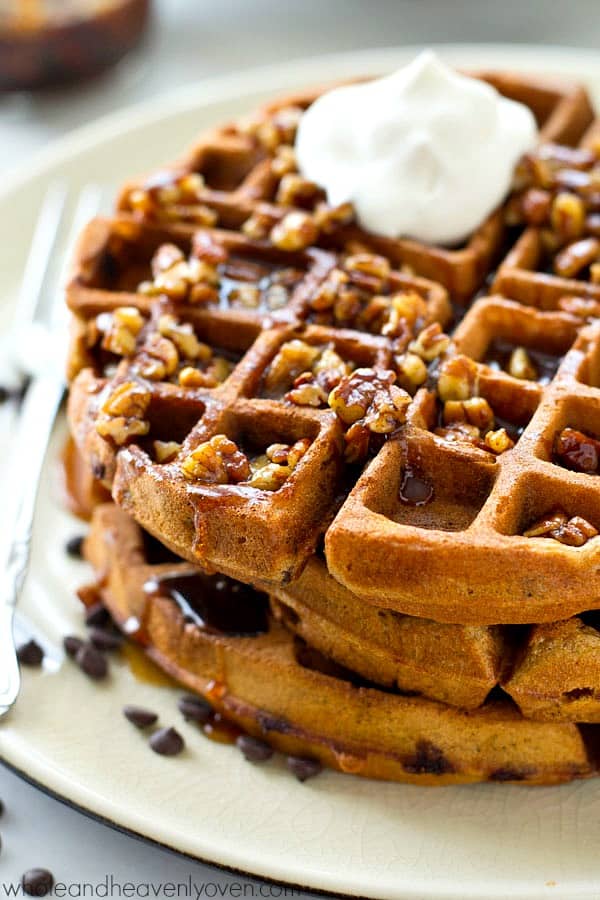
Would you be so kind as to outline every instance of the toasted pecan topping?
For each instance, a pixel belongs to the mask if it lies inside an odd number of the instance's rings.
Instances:
[[[359,368],[349,375],[343,377],[330,394],[328,400],[329,405],[347,429],[346,434],[346,457],[352,461],[360,459],[367,451],[371,434],[382,435],[389,435],[396,431],[405,422],[411,399],[411,395],[395,384],[396,374],[391,370]]]
[[[262,490],[273,491],[278,490],[286,481],[310,447],[310,439],[301,439],[292,445],[280,444],[273,444],[268,447],[264,455],[257,457],[251,464],[253,474],[249,482],[251,486]]]
[[[250,464],[246,455],[238,449],[236,443],[223,434],[217,434],[207,441],[200,444],[185,458],[181,464],[182,473],[188,480],[216,484],[234,484],[245,481],[250,477]]]
[[[585,433],[572,428],[566,427],[560,431],[556,437],[554,445],[554,456],[557,462],[569,469],[588,474],[598,474],[600,462],[600,441]]]
[[[553,539],[568,546],[581,547],[589,540],[598,535],[598,530],[585,519],[579,516],[569,517],[565,511],[558,508],[540,519],[524,532],[524,536],[529,538],[540,537]]]
[[[123,445],[132,438],[146,435],[149,431],[149,423],[145,418],[151,399],[151,395],[147,388],[135,381],[127,381],[117,385],[105,400],[101,408],[101,413],[96,424],[96,430],[102,437],[110,438],[118,445]]]
[[[292,252],[304,250],[315,242],[318,236],[318,228],[312,216],[308,213],[298,210],[289,213],[270,230],[270,241],[279,249]]]
[[[125,207],[137,217],[144,220],[161,222],[184,221],[200,226],[212,227],[217,224],[218,214],[203,201],[205,186],[204,178],[198,173],[160,173],[156,178],[149,181],[144,185],[130,191],[125,200]]]

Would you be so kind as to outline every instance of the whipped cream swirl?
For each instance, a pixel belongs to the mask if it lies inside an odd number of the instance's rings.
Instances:
[[[522,154],[536,145],[537,129],[533,113],[524,105],[505,98],[486,82],[459,74],[442,63],[432,51],[425,51],[407,66],[389,76],[363,84],[340,87],[325,93],[302,115],[296,141],[296,154],[301,174],[324,188],[331,205],[352,201],[360,224],[367,230],[390,237],[410,237],[433,244],[454,245],[464,242],[502,201],[510,189],[514,168]]]

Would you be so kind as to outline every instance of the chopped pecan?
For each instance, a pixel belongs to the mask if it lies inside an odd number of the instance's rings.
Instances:
[[[570,427],[565,427],[556,437],[554,445],[554,456],[558,462],[569,469],[588,474],[598,474],[600,458],[600,442],[591,436]]]
[[[209,440],[198,445],[184,460],[181,464],[181,469],[187,480],[218,484],[234,484],[248,480],[251,471],[249,461],[246,455],[240,451],[236,443],[223,434],[217,434]]]
[[[299,339],[294,339],[284,343],[273,359],[266,373],[265,380],[265,389],[270,392],[289,385],[303,372],[311,371],[314,363],[320,354],[319,348]]]
[[[425,361],[430,362],[444,354],[449,349],[451,342],[450,337],[444,333],[439,323],[434,322],[424,328],[417,337],[409,346],[409,351],[419,356]]]
[[[151,399],[151,395],[147,388],[135,381],[127,381],[119,384],[113,389],[102,405],[101,412],[96,425],[96,430],[102,437],[111,437],[116,444],[121,445],[134,437],[147,435],[149,431],[149,423],[145,418]]]
[[[399,386],[412,395],[426,382],[428,373],[427,367],[422,359],[418,355],[408,352],[395,357],[395,361]]]
[[[252,476],[249,482],[251,486],[259,489],[271,491],[277,490],[283,485],[310,447],[310,440],[306,438],[298,441],[292,445],[280,444],[273,444],[268,447],[264,455],[256,459],[252,464]]]
[[[167,463],[172,461],[177,455],[181,449],[181,445],[174,441],[168,441],[168,442],[156,440],[153,443],[155,459],[159,463]]]
[[[508,364],[507,371],[511,376],[521,380],[527,380],[536,381],[538,378],[538,372],[527,351],[524,347],[516,347],[512,352]]]
[[[279,249],[292,252],[304,250],[315,242],[318,237],[318,228],[312,216],[304,211],[296,210],[289,213],[270,230],[270,241]]]
[[[475,397],[462,401],[453,400],[445,401],[443,415],[445,424],[451,424],[455,422],[465,422],[476,427],[481,431],[487,431],[493,428],[495,421],[494,412],[485,398]]]
[[[551,538],[572,547],[580,547],[599,534],[597,529],[587,520],[579,516],[570,517],[564,510],[557,508],[536,522],[524,532],[524,536],[530,538],[538,537]]]
[[[380,434],[389,434],[395,431],[405,422],[411,398],[407,392],[395,385],[396,375],[392,370],[358,368],[350,375],[343,377],[331,393],[327,402],[346,427],[361,422],[369,431]]]
[[[449,400],[465,400],[477,393],[478,385],[478,371],[476,363],[472,360],[465,356],[460,355],[444,361],[440,368],[437,385],[437,391],[441,401],[445,402]]]
[[[488,431],[484,438],[484,442],[487,448],[497,455],[499,455],[513,448],[515,444],[504,427],[503,427],[494,431]]]
[[[557,274],[563,277],[570,278],[575,277],[581,273],[584,269],[600,259],[600,239],[593,237],[587,237],[570,244],[555,257],[554,264],[554,269]]]
[[[144,325],[144,318],[136,307],[119,307],[111,314],[98,316],[97,323],[99,329],[103,332],[102,347],[110,352],[126,357],[134,355],[137,342],[137,338]]]

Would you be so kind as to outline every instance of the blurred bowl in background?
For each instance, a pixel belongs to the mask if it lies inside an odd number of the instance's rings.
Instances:
[[[3,0],[0,4],[0,90],[29,90],[74,81],[95,75],[117,62],[138,43],[149,19],[151,0]]]

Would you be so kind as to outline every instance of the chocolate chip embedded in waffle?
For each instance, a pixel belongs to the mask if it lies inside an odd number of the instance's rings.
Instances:
[[[598,616],[594,613],[588,613],[581,617],[557,623],[540,625],[533,628],[523,648],[515,668],[503,685],[519,705],[525,716],[543,720],[600,722],[600,635],[597,630]]]
[[[284,98],[268,105],[244,122],[232,123],[202,137],[186,158],[171,169],[150,177],[145,182],[127,185],[120,196],[119,209],[146,221],[168,222],[187,232],[201,225],[238,229],[246,223],[259,235],[266,238],[273,227],[293,209],[314,211],[321,241],[340,247],[356,243],[389,257],[396,266],[409,266],[414,272],[444,284],[457,300],[467,300],[481,284],[501,249],[504,233],[502,212],[494,213],[461,248],[450,249],[428,245],[412,240],[389,240],[367,233],[350,223],[347,210],[328,210],[323,207],[323,190],[297,175],[292,146],[301,113],[322,93],[323,87]],[[506,96],[528,105],[539,123],[541,141],[577,142],[593,116],[585,90],[577,86],[508,73],[473,73],[490,83]]]
[[[355,685],[351,674],[332,665],[309,649],[295,643],[288,631],[267,617],[261,633],[250,636],[234,620],[226,627],[229,633],[201,626],[173,589],[173,578],[198,575],[190,566],[176,561],[152,565],[140,530],[124,512],[111,505],[97,508],[84,552],[98,573],[102,573],[101,595],[117,622],[145,647],[147,653],[162,667],[191,689],[207,695],[214,707],[251,734],[268,740],[275,748],[295,755],[308,755],[335,769],[365,776],[424,784],[439,784],[494,780],[532,784],[555,783],[594,773],[582,736],[575,725],[526,722],[512,705],[496,701],[470,714],[435,702]]]

